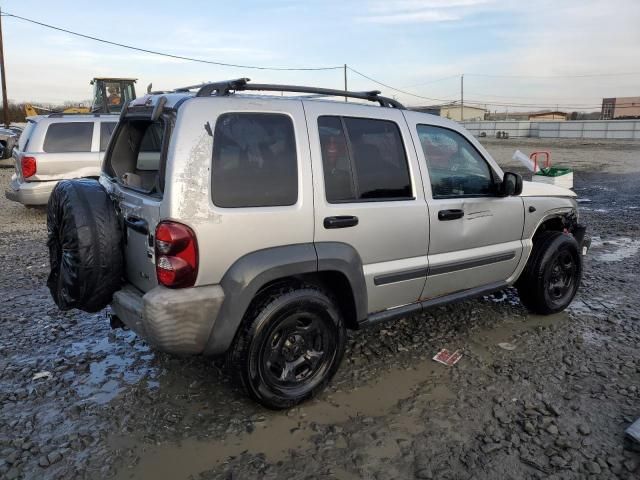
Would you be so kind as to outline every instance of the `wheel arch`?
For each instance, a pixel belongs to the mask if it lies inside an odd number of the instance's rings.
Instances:
[[[266,289],[288,282],[295,284],[311,283],[329,291],[335,298],[348,327],[357,328],[359,321],[365,320],[367,313],[366,286],[360,258],[356,251],[349,245],[337,242],[321,242],[290,245],[265,249],[246,254],[235,262],[227,271],[220,282],[225,294],[225,299],[211,330],[204,353],[208,355],[220,355],[228,350],[245,315],[254,300]]]

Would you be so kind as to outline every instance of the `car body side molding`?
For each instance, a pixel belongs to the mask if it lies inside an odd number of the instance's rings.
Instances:
[[[462,291],[418,302],[389,309],[369,315],[368,319],[361,325],[368,326],[390,320],[401,318],[406,316],[420,313],[426,309],[486,295],[493,292],[504,289],[509,285],[505,282],[496,282],[491,284]]]

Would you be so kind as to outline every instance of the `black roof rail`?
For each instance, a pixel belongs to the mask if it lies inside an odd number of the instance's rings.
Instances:
[[[85,112],[54,112],[47,115],[45,115],[49,118],[56,118],[78,116],[91,116],[95,117],[110,116],[114,116],[117,114],[111,113]]]
[[[355,98],[379,103],[382,107],[392,107],[402,109],[406,109],[400,102],[380,95],[381,92],[376,90],[359,92],[313,87],[289,85],[263,84],[249,84],[250,78],[242,78],[234,80],[208,83],[201,86],[185,87],[188,88],[196,88],[200,87],[196,95],[198,97],[206,97],[211,95],[215,91],[218,96],[228,95],[231,90],[236,91],[262,91],[283,92],[304,93],[315,94],[325,96],[331,96]],[[175,91],[188,91],[185,89],[178,89]]]

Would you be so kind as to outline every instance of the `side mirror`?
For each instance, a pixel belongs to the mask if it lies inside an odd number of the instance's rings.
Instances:
[[[502,183],[500,188],[500,192],[502,196],[514,196],[522,194],[523,184],[522,176],[516,173],[510,172],[505,172]]]

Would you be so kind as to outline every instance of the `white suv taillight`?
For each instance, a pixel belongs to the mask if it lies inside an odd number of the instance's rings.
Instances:
[[[22,157],[20,164],[22,176],[25,179],[29,178],[36,174],[37,168],[37,162],[35,157],[27,156]]]
[[[190,287],[194,285],[198,271],[198,250],[196,237],[192,229],[182,224],[171,221],[163,221],[156,227],[155,238],[156,270],[158,282],[163,285],[172,288]]]

